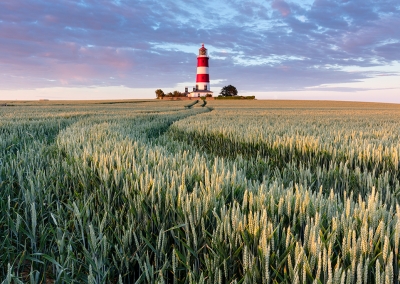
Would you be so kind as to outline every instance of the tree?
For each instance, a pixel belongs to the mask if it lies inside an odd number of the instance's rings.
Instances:
[[[161,98],[161,99],[165,96],[164,92],[160,89],[158,89],[155,91],[156,95],[157,98]]]
[[[173,92],[173,96],[175,97],[179,97],[182,96],[182,93],[176,90]]]
[[[238,95],[238,91],[237,91],[236,87],[235,87],[231,85],[227,85],[229,86],[224,86],[221,90],[220,94],[223,96],[236,96]]]

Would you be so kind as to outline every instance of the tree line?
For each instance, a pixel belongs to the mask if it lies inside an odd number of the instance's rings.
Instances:
[[[164,97],[185,97],[187,93],[183,93],[176,90],[172,92],[169,92],[165,94],[163,90],[161,89],[157,89],[155,92],[157,99],[161,99]],[[237,88],[232,85],[228,85],[223,87],[220,92],[220,96],[224,97],[228,97],[237,96],[238,94]]]

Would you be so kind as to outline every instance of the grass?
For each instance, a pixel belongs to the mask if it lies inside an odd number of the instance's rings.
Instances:
[[[400,206],[398,125],[400,106],[391,104],[290,101],[209,101],[206,107],[184,108],[187,102],[154,100],[125,102],[10,102],[13,107],[0,107],[0,230],[0,281],[8,283],[166,283],[399,283]]]

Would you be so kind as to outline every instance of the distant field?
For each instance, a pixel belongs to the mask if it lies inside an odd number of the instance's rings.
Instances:
[[[400,104],[381,103],[359,102],[333,101],[316,101],[314,100],[310,101],[298,100],[300,101],[292,100],[252,100],[248,101],[244,100],[236,101],[219,101],[217,100],[208,102],[216,106],[227,107],[235,107],[244,105],[250,107],[273,108],[277,107],[282,108],[300,107],[311,108],[319,107],[326,108],[347,108],[349,107],[357,109],[362,108],[381,108],[400,109]],[[0,101],[0,105],[6,103],[10,106],[19,106],[42,105],[48,106],[57,105],[82,105],[105,104],[124,104],[143,103],[174,104],[187,104],[187,101],[178,101],[180,100],[173,101],[149,99],[138,100],[133,99],[131,100],[88,100],[72,101],[64,100],[56,101],[58,100],[41,101],[37,100],[33,101]]]
[[[9,283],[157,283],[398,283],[400,279],[399,269],[400,215],[400,104],[319,101],[209,101],[205,106],[200,102],[188,108],[190,101],[133,100],[129,101],[0,101],[0,282]]]
[[[154,100],[89,100],[85,101],[85,100],[78,101],[58,100],[60,101],[54,100],[47,100],[42,101],[40,100],[37,100],[33,101],[0,101],[0,105],[7,103],[8,106],[44,106],[65,105],[65,106],[72,105],[85,105],[108,104],[130,104],[134,103],[153,102],[157,102]]]

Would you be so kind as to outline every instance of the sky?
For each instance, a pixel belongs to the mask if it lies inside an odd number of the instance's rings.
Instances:
[[[255,95],[259,99],[296,99],[400,102],[400,0],[213,0],[109,0],[105,1],[83,0],[0,0],[0,100],[125,99],[155,98],[155,90],[160,88],[167,92],[175,90],[184,91],[185,86],[191,87],[195,85],[198,50],[203,42],[209,53],[211,89],[217,96],[223,86],[234,85],[241,95]]]

